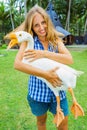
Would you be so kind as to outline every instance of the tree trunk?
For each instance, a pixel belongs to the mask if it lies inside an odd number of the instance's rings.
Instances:
[[[13,31],[14,29],[14,22],[12,17],[11,8],[10,10],[10,16],[12,28]]]
[[[24,10],[25,16],[26,18],[27,10],[27,1],[29,0],[24,0]]]
[[[87,33],[87,16],[86,18],[84,30],[84,34]]]
[[[68,11],[67,16],[65,29],[68,31],[69,31],[70,21],[70,12],[71,4],[71,0],[68,0],[67,3],[69,3],[68,7]]]

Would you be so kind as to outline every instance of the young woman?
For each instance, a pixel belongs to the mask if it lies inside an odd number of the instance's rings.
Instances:
[[[25,31],[31,33],[34,39],[34,50],[29,50],[25,52],[24,51],[26,47],[26,42],[22,43],[16,57],[14,66],[17,70],[21,71],[30,75],[30,77],[28,85],[28,97],[27,97],[29,104],[31,108],[32,113],[36,116],[37,122],[37,126],[38,130],[46,130],[46,125],[47,113],[48,109],[55,117],[56,111],[56,100],[55,96],[45,83],[35,77],[38,76],[39,76],[44,78],[50,82],[55,88],[55,86],[59,86],[61,85],[61,81],[57,76],[55,72],[57,68],[52,69],[54,70],[47,71],[43,71],[39,69],[35,68],[30,65],[25,64],[21,62],[21,61],[24,55],[26,59],[27,58],[33,58],[33,60],[44,57],[60,62],[64,64],[71,64],[74,62],[70,53],[64,45],[62,41],[59,37],[59,34],[55,29],[49,17],[45,11],[45,10],[40,7],[36,5],[29,11],[25,20]],[[61,124],[60,125],[57,129],[60,130],[68,130],[68,105],[66,95],[64,91],[60,91],[61,102],[61,107],[64,113],[65,117]]]

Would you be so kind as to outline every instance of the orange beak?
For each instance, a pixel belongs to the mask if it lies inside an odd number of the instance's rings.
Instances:
[[[11,40],[9,44],[8,45],[7,49],[10,49],[14,46],[18,44],[18,41],[16,36],[15,33],[11,33],[7,35],[3,38],[8,39],[10,39]]]

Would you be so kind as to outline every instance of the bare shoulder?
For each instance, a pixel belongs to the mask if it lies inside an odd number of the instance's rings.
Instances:
[[[63,40],[59,39],[58,42],[58,51],[61,53],[68,53],[69,54],[70,53],[69,50],[68,50],[63,42]]]

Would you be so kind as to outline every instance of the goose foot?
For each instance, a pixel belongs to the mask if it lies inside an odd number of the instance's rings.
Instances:
[[[59,109],[58,108],[57,113],[54,118],[53,122],[55,123],[57,127],[60,125],[64,118],[64,115],[61,109]]]
[[[78,116],[84,116],[84,111],[82,107],[76,102],[72,104],[74,105],[71,106],[71,111],[75,118],[76,120]]]

